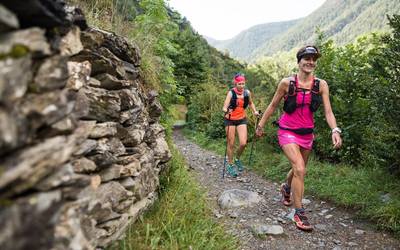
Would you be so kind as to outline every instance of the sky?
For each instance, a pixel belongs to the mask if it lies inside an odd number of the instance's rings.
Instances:
[[[321,6],[326,0],[166,0],[171,7],[189,20],[192,26],[199,34],[220,40],[230,39],[244,30],[258,24],[291,20],[306,16]]]

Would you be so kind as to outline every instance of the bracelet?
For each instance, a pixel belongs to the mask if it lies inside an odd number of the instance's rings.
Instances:
[[[331,133],[334,134],[332,133],[337,133],[341,134],[342,132],[342,130],[338,127],[336,127],[332,129]]]

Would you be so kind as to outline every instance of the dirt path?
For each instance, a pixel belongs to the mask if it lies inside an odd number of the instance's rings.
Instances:
[[[375,231],[372,225],[355,220],[351,214],[328,203],[310,196],[305,198],[311,202],[305,206],[311,222],[315,228],[313,232],[305,232],[298,230],[295,226],[286,216],[291,211],[279,202],[280,197],[279,184],[270,182],[247,170],[238,178],[221,178],[221,173],[223,161],[223,157],[219,156],[212,152],[202,149],[182,136],[180,130],[174,130],[174,143],[186,160],[188,165],[200,183],[205,187],[216,218],[219,222],[225,225],[229,232],[239,239],[242,245],[242,249],[368,249],[400,249],[400,241],[387,234]],[[219,208],[217,200],[221,192],[231,189],[241,189],[256,192],[265,199],[256,206],[226,211]],[[256,223],[262,223],[282,226],[284,231],[283,235],[261,237],[253,236],[251,226]]]

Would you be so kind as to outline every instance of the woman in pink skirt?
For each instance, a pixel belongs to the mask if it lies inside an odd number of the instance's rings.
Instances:
[[[313,46],[305,46],[298,51],[296,55],[298,64],[298,74],[281,80],[271,102],[264,113],[256,129],[257,136],[262,136],[264,126],[279,104],[282,99],[284,99],[284,112],[278,122],[279,127],[278,134],[279,143],[283,151],[291,164],[292,168],[287,175],[286,182],[281,185],[282,201],[284,205],[289,206],[293,204],[295,211],[293,220],[298,228],[304,230],[312,230],[313,228],[309,222],[302,204],[307,161],[312,149],[314,136],[313,132],[314,124],[313,114],[322,102],[327,123],[332,130],[332,142],[335,149],[340,148],[342,144],[341,131],[337,126],[336,120],[332,110],[329,98],[329,89],[326,81],[315,77],[313,73],[317,64],[317,60],[321,55],[317,47]]]

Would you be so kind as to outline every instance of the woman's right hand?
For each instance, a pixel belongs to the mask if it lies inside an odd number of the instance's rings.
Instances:
[[[222,109],[222,110],[224,114],[228,114],[232,112],[234,110],[230,109]]]
[[[224,109],[222,110],[224,114],[224,116],[226,119],[230,119],[230,114],[231,114],[233,110],[231,109],[226,109],[228,110]]]

